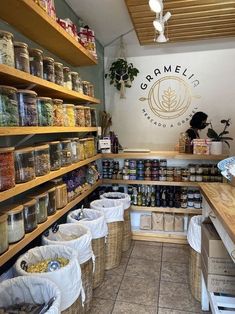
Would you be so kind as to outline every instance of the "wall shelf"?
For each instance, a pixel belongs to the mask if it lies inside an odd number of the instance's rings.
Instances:
[[[98,187],[101,185],[101,181],[98,181],[90,188],[72,201],[68,203],[65,207],[57,211],[54,215],[50,216],[49,216],[47,221],[39,225],[38,226],[35,230],[30,233],[26,234],[24,238],[20,241],[14,244],[10,245],[8,250],[0,256],[0,266],[1,266],[9,260],[22,249],[47,229],[60,218],[66,213],[80,202],[90,194]]]
[[[96,65],[97,61],[90,52],[81,45],[54,20],[41,8],[32,0],[8,0],[1,3],[0,18],[4,20],[13,26],[23,34],[47,49],[73,66]]]
[[[70,90],[64,87],[59,85],[40,78],[6,65],[0,64],[0,68],[1,84],[4,85],[8,85],[13,86],[19,89],[26,89],[30,87],[37,92],[39,96],[45,96],[53,98],[57,98],[65,100],[71,100],[81,102],[88,102],[92,104],[99,104],[100,100],[83,94],[75,91]]]
[[[62,167],[61,169],[55,171],[51,171],[49,174],[39,177],[37,177],[33,180],[25,183],[17,184],[14,188],[1,192],[0,193],[0,202],[4,201],[8,199],[40,185],[48,181],[63,175],[81,167],[88,164],[101,158],[101,154],[99,154],[95,156],[82,161],[78,162],[66,167]]]
[[[167,181],[157,181],[139,180],[119,180],[107,179],[103,179],[103,184],[112,184],[129,185],[127,184],[134,185],[153,185],[172,186],[181,186],[196,187],[200,184],[197,182],[185,182]]]
[[[187,233],[185,232],[171,232],[161,231],[141,230],[136,227],[132,227],[132,238],[133,240],[150,241],[159,242],[170,243],[187,244]]]
[[[158,212],[171,213],[186,214],[197,215],[201,215],[202,213],[202,209],[188,208],[183,208],[159,207],[151,207],[137,206],[131,205],[131,210],[133,211],[137,211],[144,212],[142,211],[151,212]]]

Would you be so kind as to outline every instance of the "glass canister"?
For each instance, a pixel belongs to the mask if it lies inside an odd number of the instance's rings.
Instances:
[[[67,141],[71,141],[72,158],[72,162],[75,163],[79,161],[79,153],[78,140],[80,139],[76,138],[74,138],[68,139],[70,138],[66,138],[62,140]]]
[[[63,104],[63,100],[59,99],[52,99],[53,107],[53,126],[64,126],[64,115]]]
[[[8,238],[9,244],[14,243],[19,241],[23,238],[25,234],[24,225],[23,210],[23,206],[21,205],[10,205],[6,211],[4,212],[7,214],[8,218]]]
[[[88,158],[90,158],[95,155],[96,151],[95,153],[95,147],[94,138],[86,138],[88,139],[84,140],[84,145],[85,155],[85,159]],[[150,166],[149,169],[149,175],[151,174],[150,170]]]
[[[87,81],[82,81],[83,90],[83,94],[87,95],[88,97],[89,95],[89,82]]]
[[[14,187],[15,185],[15,178],[14,159],[14,150],[13,146],[8,148],[0,148],[0,191],[2,191],[10,189]]]
[[[88,92],[90,97],[94,97],[94,85],[90,83],[88,85]]]
[[[18,104],[19,112],[19,122],[20,126],[37,126],[38,124],[37,102],[37,96],[36,92],[29,90],[18,90],[17,93]]]
[[[91,120],[91,127],[96,127],[97,126],[97,122],[96,109],[92,108],[90,108]]]
[[[5,253],[3,252],[7,251],[9,245],[8,244],[8,225],[7,221],[8,217],[6,214],[1,214],[0,217],[0,235],[1,233],[0,242],[0,254]]]
[[[15,67],[14,54],[13,38],[13,34],[12,33],[1,30],[0,31],[0,63],[3,64],[13,67]]]
[[[19,126],[19,114],[18,110],[17,97],[16,95],[17,89],[9,86],[1,85],[0,86],[0,127],[11,126]]]
[[[47,220],[47,216],[48,200],[48,193],[43,193],[32,197],[36,199],[37,203],[37,209],[36,213],[37,219],[37,223],[40,224],[46,221]]]
[[[70,127],[74,127],[75,125],[75,106],[72,104],[64,104],[64,106],[67,118],[67,126]]]
[[[80,106],[75,106],[75,114],[76,126],[81,127],[85,127],[85,112],[84,108],[86,107]]]
[[[60,184],[56,186],[56,208],[59,209],[60,209],[66,206],[68,202],[68,200],[67,187],[65,183],[61,184]]]
[[[49,144],[50,158],[50,168],[52,171],[57,170],[59,170],[61,167],[61,151],[62,153],[61,145],[60,141],[54,141],[47,143]]]
[[[47,144],[43,145],[37,146],[35,148],[35,170],[36,176],[42,176],[48,174],[50,171],[50,162],[49,145]]]
[[[83,160],[87,157],[84,156],[86,156],[85,151],[85,143],[86,139],[79,139],[79,146],[80,160]]]
[[[33,48],[29,48],[29,55],[30,69],[30,73],[35,76],[38,77],[43,78],[43,51],[39,49]]]
[[[62,155],[61,163],[62,167],[65,166],[71,165],[73,161],[72,158],[72,149],[71,140],[62,140],[61,143]]]
[[[47,214],[48,216],[53,215],[56,211],[56,188],[54,187],[52,188],[51,188],[47,191],[48,195],[48,199]]]
[[[63,67],[64,83],[64,87],[68,88],[68,89],[72,90],[72,83],[71,72],[69,67]]]
[[[85,121],[85,127],[91,127],[91,116],[90,107],[84,107]]]
[[[53,82],[55,82],[55,76],[54,63],[54,59],[50,57],[44,57],[43,60],[43,78],[48,81]]]
[[[78,73],[76,72],[71,72],[72,89],[73,90],[79,92],[81,92],[82,86],[81,78],[80,77]]]
[[[14,154],[15,156],[15,179],[16,183],[23,183],[35,179],[35,165],[34,152],[34,148],[30,147],[26,148],[24,148],[16,149]]]
[[[55,83],[61,86],[64,86],[64,79],[63,68],[63,64],[58,62],[56,62],[54,63],[55,79]]]
[[[38,97],[37,100],[38,119],[38,125],[41,126],[52,126],[53,124],[53,106],[52,99],[47,97]]]
[[[23,204],[23,209],[24,223],[25,233],[27,233],[31,232],[37,228],[37,217],[36,213],[37,209],[37,201],[34,199],[30,200],[29,200]]]
[[[14,49],[15,61],[15,65],[16,69],[29,73],[30,73],[29,54],[28,50],[28,46],[26,43],[20,42],[14,42]]]

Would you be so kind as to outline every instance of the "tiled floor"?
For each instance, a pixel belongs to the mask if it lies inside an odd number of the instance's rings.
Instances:
[[[123,254],[122,260],[119,267],[110,271],[106,271],[105,280],[94,292],[93,307],[90,314],[172,314],[202,313],[200,309],[200,304],[192,296],[189,289],[188,280],[188,265],[189,251],[188,246],[183,245],[166,244],[151,242],[134,241],[130,251]]]

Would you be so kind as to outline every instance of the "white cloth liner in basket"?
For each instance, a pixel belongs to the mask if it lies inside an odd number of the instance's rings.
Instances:
[[[99,211],[103,212],[107,223],[109,223],[119,221],[124,221],[124,216],[123,218],[124,212],[123,204],[118,200],[113,200],[107,199],[103,198],[105,199],[96,200],[92,202],[91,201],[90,207],[93,209],[99,210]]]
[[[103,194],[99,197],[102,199],[114,199],[118,200],[123,204],[124,210],[128,209],[129,208],[131,204],[131,200],[129,195],[125,193],[117,192],[108,192]]]
[[[81,209],[77,209],[69,213],[67,217],[67,222],[70,223],[76,223],[83,226],[87,227],[90,231],[92,236],[92,239],[98,239],[107,236],[108,232],[108,229],[103,212],[92,209],[85,208],[83,209],[84,219],[78,220],[74,217],[77,217],[81,211]]]
[[[6,307],[10,306],[14,304],[26,303],[33,304],[40,304],[47,303],[51,298],[55,297],[55,300],[51,306],[46,313],[49,314],[60,314],[61,298],[61,293],[59,288],[51,281],[47,279],[34,276],[21,276],[6,280],[0,284],[0,307]]]
[[[201,253],[201,225],[203,221],[203,216],[201,215],[196,215],[198,216],[193,216],[190,221],[187,235],[187,239],[189,244],[196,252]]]
[[[47,246],[42,246],[31,249],[19,257],[16,262],[14,266],[15,270],[17,276],[34,276],[38,278],[44,278],[48,279],[52,281],[59,287],[61,294],[61,311],[65,310],[71,306],[75,302],[79,296],[83,291],[82,286],[80,265],[79,265],[77,257],[77,252],[73,249],[69,247],[61,245],[45,245]],[[69,259],[69,264],[59,269],[52,272],[36,273],[30,273],[26,271],[22,268],[21,264],[24,260],[28,265],[31,265],[47,259],[55,259],[59,257],[63,257]]]

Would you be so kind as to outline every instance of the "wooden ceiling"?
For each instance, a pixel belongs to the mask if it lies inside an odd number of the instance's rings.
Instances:
[[[169,42],[177,42],[218,38],[223,38],[235,36],[235,0],[163,0],[164,10],[163,15],[168,11],[170,11],[172,15],[165,27],[165,35],[169,38]],[[149,9],[148,0],[125,0],[129,13],[139,41],[141,45],[148,45],[155,44],[154,39],[156,36],[153,24],[156,14]]]

